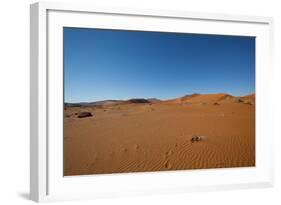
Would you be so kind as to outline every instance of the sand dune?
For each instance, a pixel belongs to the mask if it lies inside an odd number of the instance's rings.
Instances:
[[[218,102],[230,99],[233,99],[234,97],[230,95],[226,94],[207,94],[203,95],[196,95],[182,101],[187,101],[193,103],[200,103],[202,102],[207,103],[211,103]]]
[[[255,112],[254,95],[241,97],[242,102],[237,102],[238,98],[227,94],[212,94],[202,95],[196,94],[171,100],[142,103],[130,102],[123,102],[107,104],[96,106],[66,106],[64,124],[64,175],[102,174],[109,173],[141,172],[150,171],[196,169],[211,168],[255,166]],[[93,116],[82,118],[76,116],[81,112],[90,112]],[[203,140],[196,142],[191,142],[193,135],[204,136]],[[243,102],[251,100],[252,104],[247,104]],[[218,106],[213,105],[218,102]]]
[[[253,105],[255,102],[255,94],[253,94],[249,95],[240,97],[244,102],[251,102]]]
[[[213,103],[217,102],[226,101],[233,99],[235,99],[236,98],[232,96],[227,94],[221,93],[217,94],[203,94],[205,95],[200,94],[196,94],[188,95],[178,98],[165,101],[165,102],[172,103],[207,103]]]

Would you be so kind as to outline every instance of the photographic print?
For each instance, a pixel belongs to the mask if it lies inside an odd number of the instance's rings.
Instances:
[[[255,167],[255,37],[183,33],[121,30],[64,27],[63,34],[64,70],[64,118],[63,142],[64,176],[122,173],[221,168],[248,167]]]

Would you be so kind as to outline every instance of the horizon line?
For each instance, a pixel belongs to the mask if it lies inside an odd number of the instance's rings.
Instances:
[[[156,97],[145,97],[147,98],[141,97],[135,97],[123,99],[111,99],[109,98],[101,100],[84,101],[79,101],[73,102],[75,101],[69,102],[64,101],[64,103],[91,103],[105,101],[124,101],[134,99],[156,99],[162,101],[172,100],[183,97],[187,96],[198,95],[209,95],[222,94],[229,95],[233,97],[243,97],[251,95],[253,95],[257,92],[252,92],[248,94],[244,95],[239,95],[239,96],[228,94],[230,93],[225,93],[221,92],[223,93],[194,93],[183,95],[179,97],[178,97],[163,99]]]

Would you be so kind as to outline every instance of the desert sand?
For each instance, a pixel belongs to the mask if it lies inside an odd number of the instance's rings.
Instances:
[[[255,166],[255,94],[241,97],[236,97],[226,94],[194,94],[175,99],[160,101],[156,99],[120,101],[104,101],[97,104],[66,104],[64,110],[64,176],[76,175],[99,174],[178,170],[242,167]],[[92,116],[78,117],[81,112],[90,112]],[[202,136],[199,141],[191,141],[193,136]]]

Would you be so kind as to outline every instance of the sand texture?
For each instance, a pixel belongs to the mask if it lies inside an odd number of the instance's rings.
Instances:
[[[97,174],[157,171],[238,167],[255,166],[255,94],[239,98],[224,94],[209,94],[203,95],[195,94],[165,101],[152,100],[148,102],[126,101],[103,102],[97,105],[65,106],[64,116],[64,176],[74,175]],[[80,112],[90,112],[93,116],[78,118]],[[192,136],[203,136],[199,141],[191,142]]]

